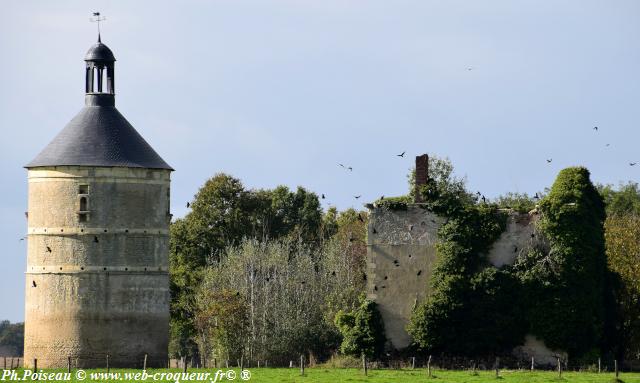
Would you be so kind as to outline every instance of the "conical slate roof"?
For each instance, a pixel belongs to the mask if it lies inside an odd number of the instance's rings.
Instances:
[[[70,165],[83,166],[116,167],[125,167],[173,170],[154,150],[114,106],[97,105],[87,105],[81,110],[35,159],[25,166],[27,168]]]

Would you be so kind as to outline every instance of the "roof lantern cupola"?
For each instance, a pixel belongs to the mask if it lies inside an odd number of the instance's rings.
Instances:
[[[84,60],[86,64],[85,85],[85,91],[86,95],[85,100],[87,105],[96,105],[111,106],[115,105],[114,94],[115,96],[115,86],[114,65],[116,60],[112,52],[106,45],[101,42],[100,34],[98,34],[98,41],[88,50]]]

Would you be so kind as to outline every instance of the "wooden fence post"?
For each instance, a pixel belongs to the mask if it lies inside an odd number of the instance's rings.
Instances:
[[[362,359],[364,374],[366,376],[368,375],[368,371],[367,360],[366,356],[363,352],[362,355]]]
[[[8,358],[4,357],[3,369],[6,370],[7,368],[6,369],[7,365],[7,359]]]
[[[67,366],[67,372],[70,373],[71,371],[71,357],[68,357]]]
[[[10,368],[12,371],[14,363],[14,359],[12,356],[10,363]]]
[[[535,366],[535,361],[533,355],[531,358],[531,370],[533,373]]]
[[[217,369],[217,358],[214,358],[213,361],[213,365],[214,369]]]
[[[301,355],[300,358],[300,368],[301,376],[304,376],[304,367],[305,369],[304,362],[304,355]]]
[[[143,367],[143,371],[146,371],[147,362],[147,358],[148,356],[145,352],[144,356]]]
[[[413,356],[412,359],[412,367],[410,368],[415,369],[415,356]]]
[[[36,373],[37,371],[37,358],[34,358],[33,363],[33,372]]]
[[[109,354],[107,354],[106,357],[106,362],[107,374],[110,370],[109,361]]]
[[[427,373],[429,378],[433,377],[432,376],[431,369],[431,363],[432,357],[430,354],[427,361]]]
[[[601,373],[601,359],[599,356],[598,361],[598,373]]]
[[[499,376],[499,366],[500,358],[498,357],[496,357],[495,364],[495,370],[496,378],[500,377]]]
[[[186,373],[188,368],[188,366],[186,365],[188,365],[186,357],[184,357],[182,358],[183,364],[183,372]]]
[[[260,368],[260,360],[258,360],[257,363],[257,368]]]
[[[240,360],[240,364],[239,366],[241,371],[244,370],[244,356],[241,356]]]
[[[293,368],[293,361],[290,361],[289,366],[289,368]]]
[[[614,362],[615,376],[617,380],[619,376],[618,364],[617,359],[614,359]]]
[[[561,357],[557,356],[557,368],[560,379],[562,376],[562,367],[561,363],[560,358]]]

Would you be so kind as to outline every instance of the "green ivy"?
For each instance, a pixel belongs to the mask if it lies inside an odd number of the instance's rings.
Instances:
[[[432,276],[430,297],[416,307],[407,329],[416,347],[423,350],[471,357],[511,353],[513,347],[522,344],[526,333],[531,333],[543,340],[548,347],[567,351],[574,358],[584,358],[598,354],[603,345],[603,330],[610,327],[605,311],[609,280],[604,245],[604,230],[605,208],[602,198],[590,180],[588,170],[580,167],[562,169],[548,194],[539,203],[540,220],[537,226],[547,243],[518,258],[514,265],[497,268],[490,265],[485,256],[506,227],[506,213],[493,204],[479,203],[458,184],[452,187],[441,181],[431,180],[419,189],[426,208],[448,220],[438,230],[439,242],[436,246],[438,257]],[[531,208],[531,199],[509,196],[521,205],[523,210]]]
[[[515,267],[524,287],[525,294],[524,299],[529,303],[527,312],[531,332],[545,341],[546,345],[554,349],[562,349],[577,357],[593,352],[599,346],[604,326],[604,301],[607,270],[604,236],[605,207],[602,198],[590,180],[589,171],[581,166],[561,170],[548,195],[539,204],[541,219],[538,226],[549,242],[549,251],[537,249],[518,260]]]
[[[523,340],[526,329],[521,320],[522,312],[518,297],[520,291],[518,281],[509,270],[499,270],[488,263],[486,256],[492,245],[506,228],[506,214],[498,209],[496,205],[476,202],[472,195],[462,189],[446,188],[432,181],[420,189],[427,208],[439,215],[446,217],[447,221],[438,231],[439,241],[436,247],[438,258],[431,280],[432,295],[415,309],[407,329],[417,348],[434,352],[443,352],[455,355],[475,356],[508,352]]]

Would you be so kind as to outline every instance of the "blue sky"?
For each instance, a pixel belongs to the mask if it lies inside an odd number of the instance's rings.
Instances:
[[[469,188],[493,197],[511,191],[534,193],[550,185],[561,167],[587,165],[595,182],[638,181],[640,169],[627,164],[639,160],[640,82],[640,1],[481,1],[423,0],[365,1],[343,0],[292,1],[196,0],[173,2],[145,1],[31,1],[5,0],[0,18],[0,123],[3,138],[0,152],[3,192],[0,201],[0,238],[4,244],[0,288],[3,292],[0,319],[23,320],[26,243],[18,241],[26,231],[26,165],[83,106],[84,53],[96,41],[96,25],[87,21],[92,11],[99,10],[108,18],[102,27],[103,40],[116,54],[116,104],[121,112],[173,168],[172,204],[176,217],[186,214],[186,205],[207,178],[222,171],[240,178],[247,187],[302,186],[327,195],[327,202],[344,209],[384,196],[405,194],[407,188],[406,175],[416,155],[427,152],[450,157],[459,176],[467,176]],[[339,168],[338,162],[354,167],[352,174]],[[405,159],[394,156],[406,150]]]

